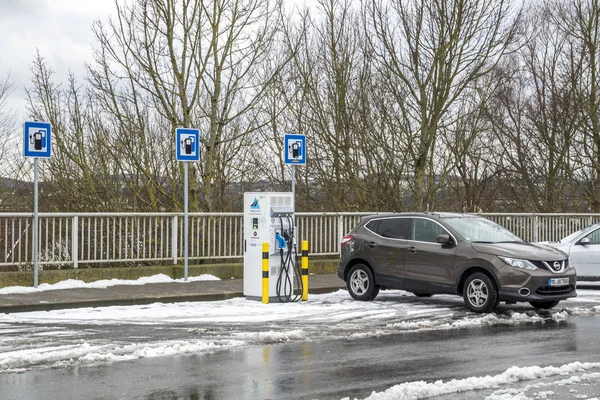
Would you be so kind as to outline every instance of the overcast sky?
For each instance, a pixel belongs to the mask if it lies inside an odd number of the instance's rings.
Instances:
[[[30,71],[29,67],[37,50],[47,61],[49,67],[55,71],[57,80],[65,81],[69,71],[74,72],[79,78],[84,76],[84,63],[92,61],[92,44],[95,45],[91,26],[97,18],[106,21],[109,15],[115,12],[114,0],[0,0],[0,80],[4,79],[9,73],[15,89],[8,103],[17,110],[17,120],[22,121],[26,118],[23,87],[29,86]]]
[[[37,49],[46,60],[48,66],[55,72],[56,81],[65,81],[70,70],[81,79],[85,73],[84,62],[92,62],[92,46],[96,46],[91,26],[98,19],[106,21],[110,15],[115,15],[116,8],[113,0],[0,0],[0,82],[9,74],[15,87],[9,102],[17,112],[17,120],[24,121],[26,117],[23,87],[29,86],[30,66]],[[286,0],[290,3],[298,5],[311,4],[315,0]]]

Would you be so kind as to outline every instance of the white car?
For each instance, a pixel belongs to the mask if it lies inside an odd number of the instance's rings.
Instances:
[[[589,278],[600,279],[600,223],[596,223],[592,225],[573,233],[557,242],[543,242],[543,243],[561,250],[569,255],[569,262],[571,266],[575,268],[578,278]]]

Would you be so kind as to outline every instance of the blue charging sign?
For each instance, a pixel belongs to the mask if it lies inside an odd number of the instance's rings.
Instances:
[[[51,158],[52,138],[52,131],[51,124],[47,122],[35,122],[29,121],[24,123],[24,156],[30,158]]]
[[[298,134],[286,134],[284,137],[284,160],[285,164],[300,165],[306,165],[306,136]]]
[[[199,133],[199,130],[190,128],[176,128],[176,159],[179,161],[200,161]]]

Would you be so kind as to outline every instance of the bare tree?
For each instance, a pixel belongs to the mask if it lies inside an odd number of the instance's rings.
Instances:
[[[387,139],[381,140],[381,135],[389,129],[374,129],[381,120],[375,116],[376,106],[372,96],[372,60],[365,48],[366,39],[360,20],[360,14],[350,0],[321,0],[313,13],[305,12],[295,27],[286,26],[286,39],[293,57],[294,70],[290,72],[290,82],[296,90],[292,90],[294,98],[287,97],[293,117],[288,119],[296,131],[307,135],[310,146],[310,156],[307,162],[305,181],[313,186],[312,198],[307,199],[314,209],[321,209],[325,203],[329,209],[383,209],[385,200],[397,200],[399,196],[389,195],[375,196],[382,190],[389,187],[394,177],[383,172],[384,168],[379,164],[381,152],[373,142],[385,143],[388,150]],[[297,43],[301,44],[297,52],[294,47]]]
[[[19,188],[19,181],[24,175],[24,169],[25,165],[24,160],[18,149],[18,142],[15,132],[17,133],[15,117],[15,113],[8,103],[8,99],[14,89],[9,73],[4,78],[0,78],[0,160],[2,160],[2,165],[0,165],[0,209],[15,209],[19,210],[21,206],[15,202],[16,197],[14,194]]]
[[[9,142],[11,134],[11,131],[14,127],[14,112],[8,107],[7,100],[13,89],[10,79],[10,75],[7,75],[4,79],[0,80],[0,159],[4,160],[7,159],[9,148]],[[4,176],[6,172],[2,170]]]
[[[139,143],[140,147],[129,153],[132,169],[141,172],[147,182],[148,197],[151,204],[156,204],[156,192],[166,191],[164,179],[156,179],[157,173],[150,165],[157,156],[149,144],[156,140],[171,144],[178,126],[201,128],[203,158],[200,167],[202,178],[202,194],[201,198],[196,166],[192,166],[190,173],[190,210],[202,209],[210,211],[220,206],[227,186],[239,176],[239,166],[243,165],[249,137],[261,124],[253,114],[254,107],[272,81],[270,77],[258,79],[257,70],[267,57],[278,25],[276,9],[270,2],[254,0],[226,0],[202,1],[180,0],[139,0],[127,5],[117,4],[117,20],[106,25],[96,23],[95,30],[100,45],[95,67],[90,67],[93,85],[99,96],[100,104],[115,122],[120,136]],[[167,170],[160,172],[169,176],[168,187],[173,188],[181,171],[181,165],[167,162],[162,165]],[[179,204],[179,197],[172,197],[173,206]],[[159,156],[173,158],[166,153]]]
[[[175,160],[174,137],[176,127],[197,127],[201,129],[202,160],[190,169],[190,210],[239,210],[241,190],[289,190],[289,168],[283,164],[281,146],[284,133],[305,133],[309,141],[308,167],[297,169],[298,205],[306,210],[419,210],[443,208],[464,211],[494,210],[550,212],[581,208],[581,198],[600,210],[600,126],[597,61],[600,0],[546,0],[530,10],[526,22],[510,0],[363,0],[359,9],[351,0],[318,0],[318,7],[288,16],[282,4],[252,0],[117,0],[116,19],[93,26],[99,44],[85,80],[72,76],[60,86],[43,58],[38,55],[32,65],[32,84],[27,93],[31,118],[51,121],[55,131],[55,153],[43,173],[57,206],[75,210],[179,210],[182,202],[182,165]],[[7,80],[0,88],[0,102],[10,88]],[[0,142],[3,158],[9,141]],[[528,37],[521,37],[521,27],[527,27]]]
[[[43,57],[38,53],[31,66],[31,86],[26,91],[29,115],[32,119],[51,122],[53,129],[53,157],[45,161],[46,168],[42,169],[41,176],[44,180],[46,189],[52,191],[52,196],[45,198],[45,206],[50,209],[74,211],[80,210],[95,211],[108,211],[123,207],[122,200],[118,198],[119,189],[114,186],[114,177],[109,166],[108,148],[104,143],[104,136],[101,131],[94,130],[91,124],[93,115],[89,93],[80,87],[74,75],[70,74],[65,88],[60,84],[56,83],[53,70],[47,64]]]
[[[573,207],[577,186],[574,181],[573,151],[576,143],[578,119],[577,112],[578,107],[576,99],[572,95],[573,64],[568,51],[568,39],[554,26],[548,22],[548,12],[552,9],[547,5],[536,12],[535,8],[531,10],[531,26],[534,31],[534,39],[529,41],[522,51],[523,66],[522,71],[525,75],[524,85],[527,89],[528,98],[524,108],[524,129],[531,145],[525,158],[525,165],[521,164],[520,179],[527,184],[532,203],[536,205],[536,212],[558,212]]]
[[[265,67],[264,75],[273,77],[273,83],[257,105],[257,117],[266,122],[258,132],[257,140],[253,141],[250,153],[257,168],[249,170],[242,181],[249,184],[248,188],[267,185],[271,190],[290,191],[290,167],[284,163],[283,140],[285,133],[303,133],[299,128],[305,106],[303,99],[302,83],[296,72],[296,67],[288,60],[293,59],[298,50],[299,44],[303,35],[296,32],[290,35],[292,29],[289,17],[284,17],[281,22],[286,26],[282,31],[286,32],[287,40],[282,37],[278,40],[277,45],[271,53],[271,60]],[[297,186],[300,190],[296,190],[296,208],[306,206],[307,187]],[[309,176],[299,167],[295,172],[299,183]],[[301,25],[299,29],[306,29],[306,25]],[[285,65],[284,69],[279,69],[281,65]]]
[[[365,12],[373,33],[371,43],[396,105],[409,134],[413,136],[409,147],[414,175],[414,208],[421,210],[432,200],[434,188],[425,184],[440,127],[452,120],[451,108],[474,81],[490,72],[510,49],[516,35],[520,11],[514,12],[510,0],[392,0],[388,2],[373,0],[365,2]],[[434,171],[430,171],[430,180]]]
[[[564,35],[566,43],[563,54],[571,60],[570,80],[572,96],[577,108],[577,114],[579,118],[576,141],[578,151],[577,160],[580,165],[576,173],[576,178],[584,182],[585,197],[589,204],[592,212],[600,212],[600,0],[577,0],[561,1],[547,0],[545,4],[545,8],[555,28]]]
[[[472,89],[468,89],[455,105],[455,112],[456,118],[451,125],[445,126],[442,131],[440,149],[445,149],[448,153],[440,155],[438,159],[443,160],[447,159],[449,164],[440,170],[445,178],[442,184],[446,186],[450,192],[445,196],[439,196],[442,200],[437,202],[443,209],[470,212],[493,211],[495,206],[494,202],[496,198],[497,182],[500,176],[502,165],[496,161],[503,156],[499,150],[498,141],[495,137],[486,116],[486,104],[501,79],[498,74],[492,73],[487,76],[479,79]]]
[[[563,6],[563,2],[548,1],[529,9],[527,15],[528,37],[518,55],[503,65],[507,78],[497,96],[489,102],[486,108],[496,135],[504,151],[501,158],[506,171],[505,181],[512,183],[508,187],[517,211],[558,212],[566,210],[581,210],[581,185],[577,175],[587,177],[579,172],[583,170],[580,156],[585,146],[580,140],[585,136],[580,127],[581,115],[581,104],[577,90],[581,73],[581,60],[573,56],[573,42],[557,17],[557,11]]]

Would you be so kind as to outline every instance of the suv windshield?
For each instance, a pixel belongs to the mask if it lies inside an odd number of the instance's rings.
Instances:
[[[475,242],[488,242],[492,243],[503,242],[524,242],[519,237],[503,227],[487,219],[479,217],[446,217],[442,219],[451,227],[465,240]]]

